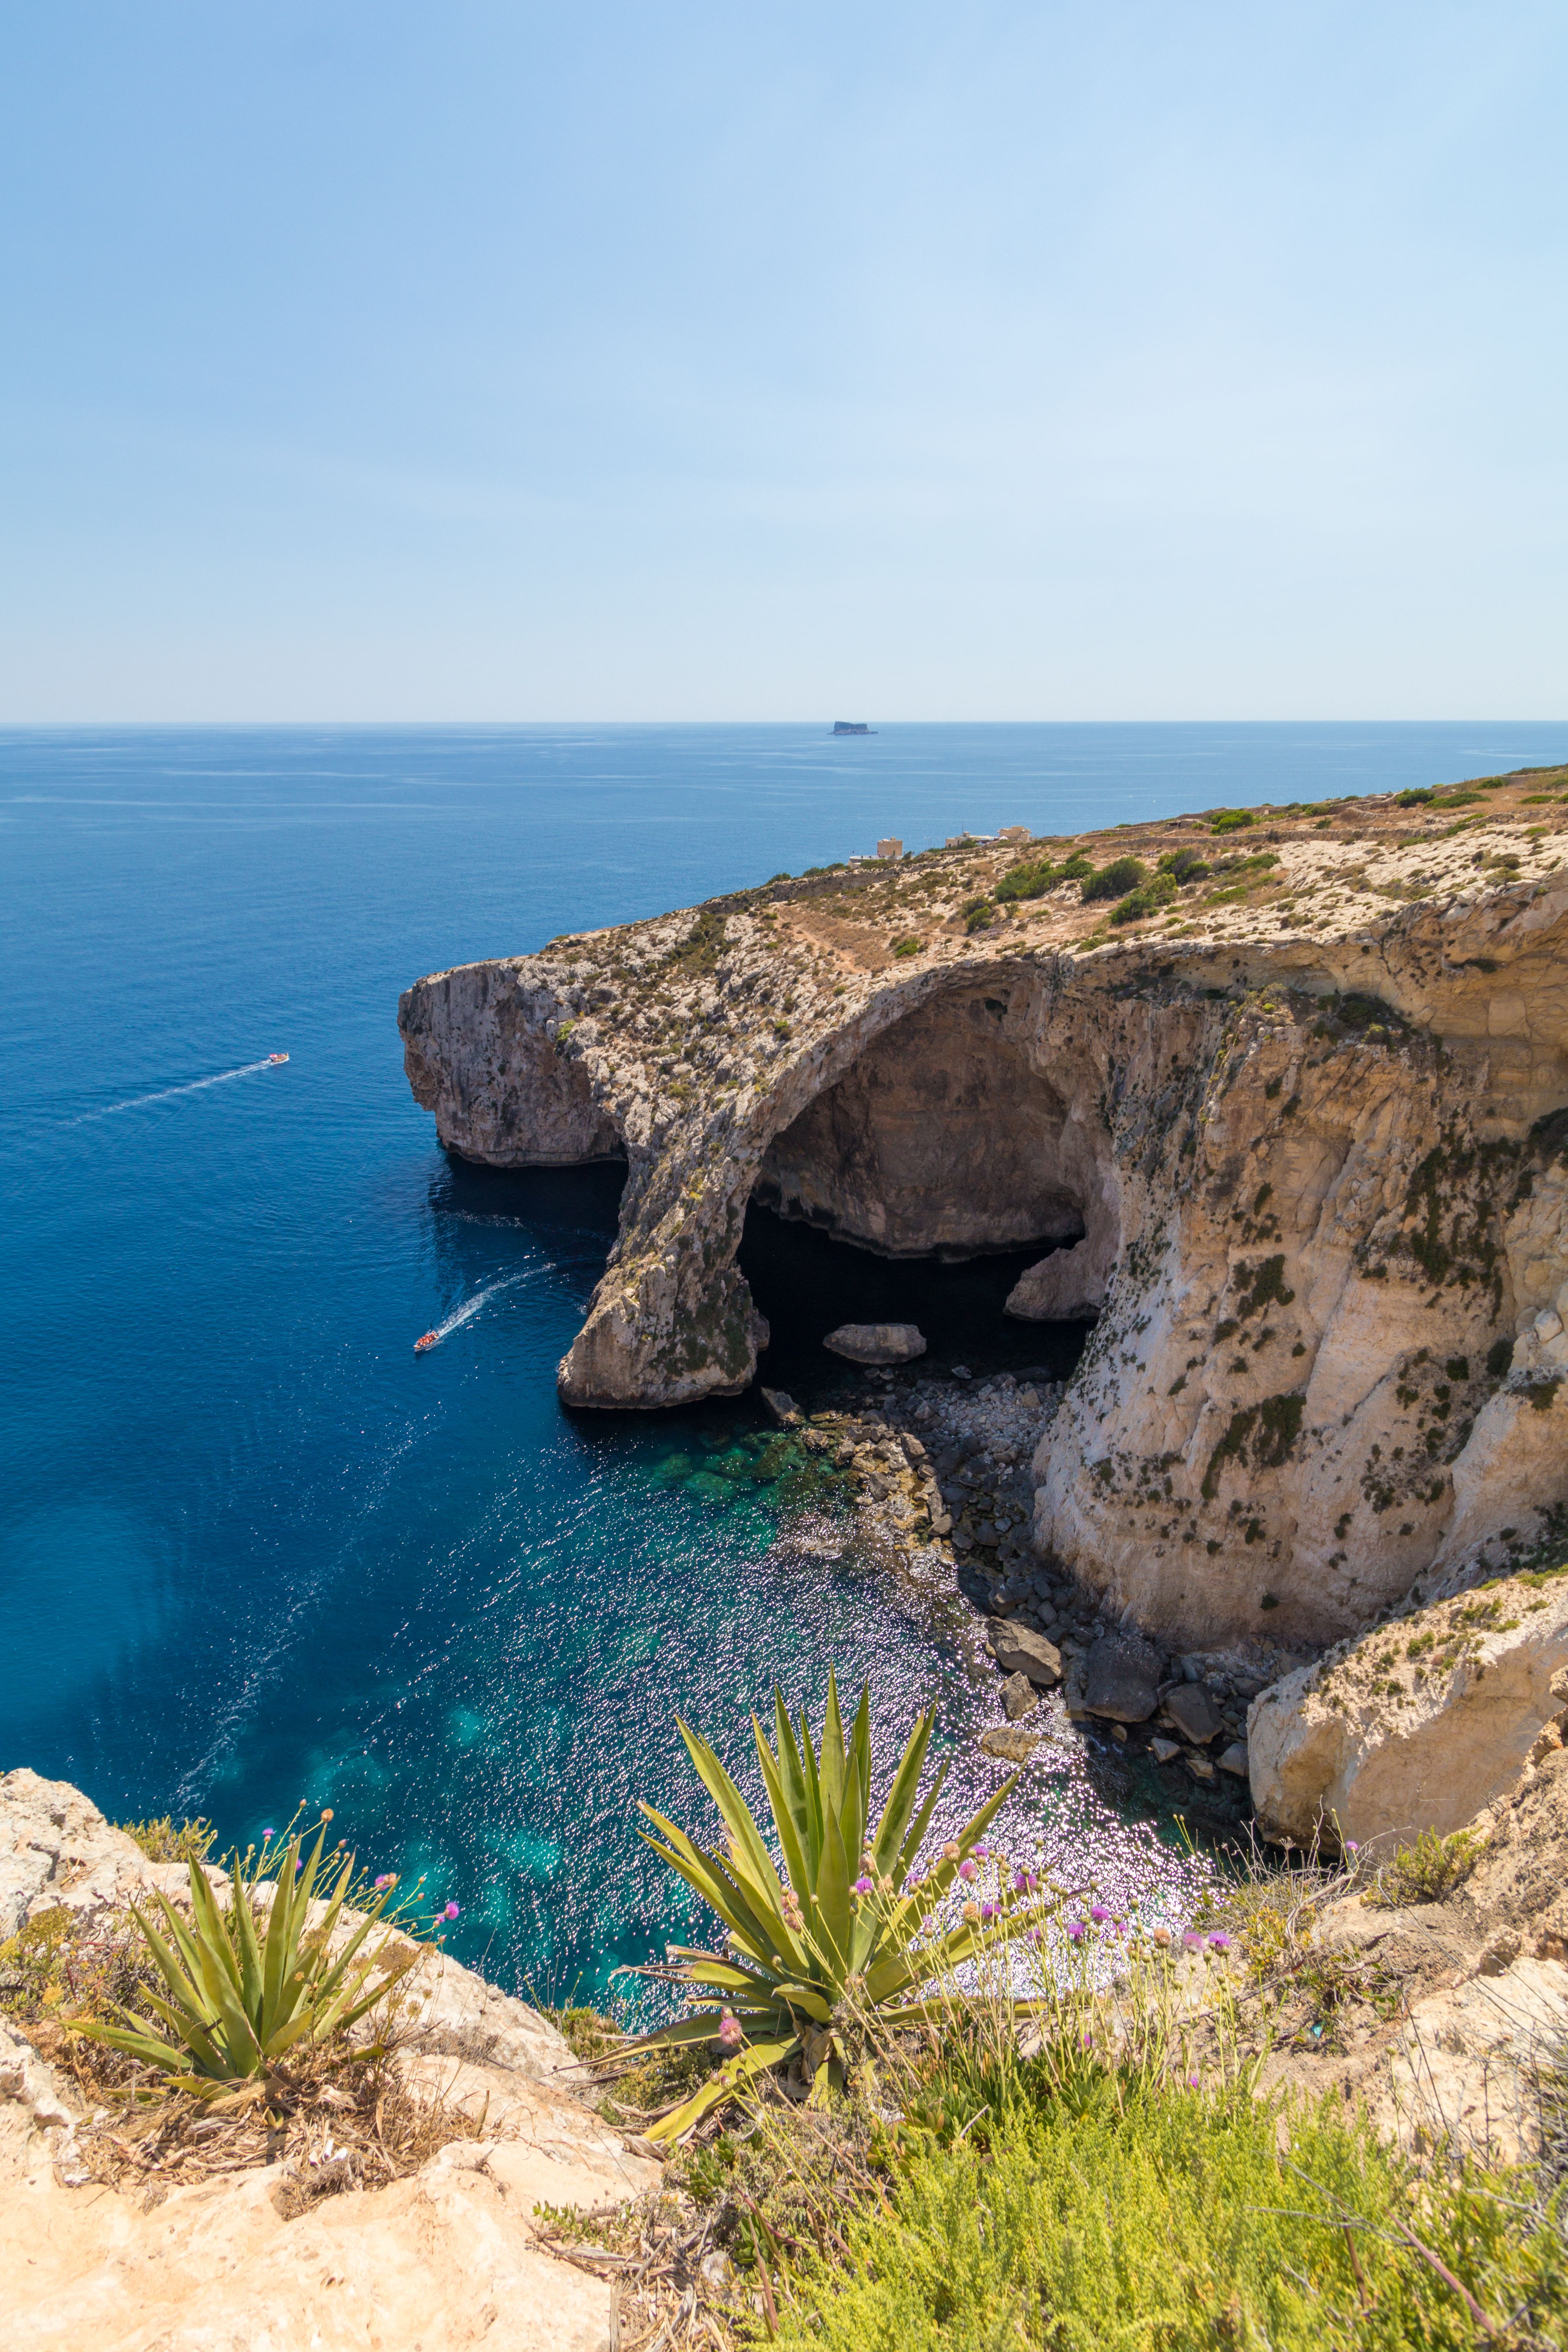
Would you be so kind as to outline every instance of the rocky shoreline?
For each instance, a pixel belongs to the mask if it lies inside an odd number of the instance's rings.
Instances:
[[[864,1401],[834,1400],[804,1411],[783,1391],[762,1391],[774,1417],[816,1458],[847,1482],[859,1525],[894,1575],[955,1597],[962,1605],[961,1641],[972,1679],[994,1690],[1007,1721],[981,1734],[981,1745],[1002,1762],[1025,1763],[1045,1741],[1079,1729],[1156,1765],[1162,1806],[1192,1813],[1217,1830],[1237,1827],[1248,1814],[1247,1713],[1259,1694],[1301,1660],[1300,1654],[1261,1643],[1173,1655],[1141,1639],[1107,1612],[1098,1596],[1038,1559],[1029,1539],[1035,1473],[1067,1386],[1041,1370],[976,1376],[964,1368],[863,1374]]]

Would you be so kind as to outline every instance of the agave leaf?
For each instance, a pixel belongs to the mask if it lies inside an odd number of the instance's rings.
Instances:
[[[900,1887],[904,1874],[902,1843],[915,1804],[934,1719],[933,1711],[926,1710],[916,1720],[870,1844],[879,1874],[890,1875]]]
[[[830,1812],[842,1818],[847,1759],[835,1671],[830,1665],[819,1769],[824,1819]]]
[[[111,2025],[96,2019],[71,2022],[72,2032],[125,2052],[145,2063],[167,2072],[182,2068],[185,2063],[184,2051],[143,2030],[139,2032]]]
[[[868,1682],[865,1682],[847,1748],[841,1824],[847,1853],[858,1873],[865,1845],[865,1836],[868,1815],[870,1758],[870,1738]]]
[[[753,1992],[765,2000],[773,1998],[776,1979],[717,1958],[691,1961],[682,1971],[686,1982],[722,1991]]]
[[[816,1751],[812,1743],[806,1713],[803,1706],[800,1713],[801,1759],[812,1831],[807,1855],[813,1864],[812,1888],[820,1874],[824,1813],[823,1794]]]
[[[763,1959],[767,1947],[764,1934],[719,1859],[693,1849],[690,1862],[677,1846],[667,1846],[643,1831],[637,1834],[723,1920],[740,1944],[756,1959]],[[673,1828],[645,1805],[641,1808],[667,1828]]]
[[[816,1891],[816,1927],[828,1942],[827,1964],[837,1991],[847,1969],[850,1946],[850,1871],[836,1811],[825,1810],[823,1853]]]
[[[932,1786],[910,1827],[899,1855],[897,1866],[893,1874],[897,1884],[902,1885],[921,1850],[949,1769],[951,1759],[944,1757],[939,1764]]]
[[[786,1767],[775,1759],[756,1715],[752,1717],[757,1756],[778,1834],[789,1884],[798,1895],[804,1895],[813,1883],[806,1870],[805,1850],[795,1805],[785,1777]],[[796,1764],[795,1768],[803,1812],[804,1791]]]
[[[735,1847],[735,1875],[746,1875],[754,1883],[752,1890],[763,1902],[778,1909],[783,1894],[774,1867],[743,1797],[713,1749],[678,1717],[678,1727],[700,1777],[717,1805]]]
[[[818,2024],[826,2025],[833,2012],[821,1990],[810,1985],[799,1983],[782,1983],[775,1989],[775,2000],[779,2006],[802,2010]]]
[[[806,1777],[781,1690],[775,1685],[774,1702],[778,1774],[786,1792],[799,1847],[807,1865],[804,1876],[795,1883],[795,1892],[803,1900],[815,1883],[818,1857],[819,1822],[814,1822]]]
[[[150,1990],[143,1995],[148,2007],[165,2023],[173,2039],[175,2059],[187,2063],[186,2053],[193,2054],[201,2071],[216,2076],[226,2076],[230,2071],[220,2048],[202,2022],[171,2006]],[[146,2020],[136,2019],[128,2009],[121,2011],[132,2027],[145,2028]]]
[[[259,1947],[250,1899],[250,1892],[237,1861],[233,1876],[233,1904],[240,1976],[240,1997],[248,2018],[259,2022],[263,2011],[263,1973]]]
[[[135,1904],[129,1906],[134,1920],[176,2000],[201,2017],[208,2016],[208,2007],[200,1990],[199,1960],[193,1945],[191,1951],[192,1970],[188,1973],[174,1952]],[[191,1940],[160,1890],[154,1889],[154,1894],[179,1935],[182,1948]]]
[[[726,2064],[690,2099],[648,2126],[647,2137],[659,2144],[670,2144],[681,2137],[716,2106],[735,2095],[752,2079],[791,2057],[799,2046],[798,2036],[754,2042]]]
[[[262,2037],[268,2043],[289,2011],[285,1993],[290,1969],[290,1932],[294,1849],[292,1843],[278,1866],[263,1950],[263,1989],[259,2021]]]
[[[684,2047],[700,2042],[715,2040],[722,2019],[722,2010],[705,2009],[694,2011],[621,2044],[616,2053],[617,2057],[632,2053],[660,2046]]]

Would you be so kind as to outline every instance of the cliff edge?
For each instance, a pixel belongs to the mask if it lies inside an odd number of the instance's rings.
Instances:
[[[1412,1590],[1531,1559],[1568,1525],[1568,877],[1564,770],[1487,779],[1451,793],[1181,818],[1068,840],[959,844],[887,864],[826,870],[416,982],[398,1008],[410,1083],[449,1150],[490,1165],[563,1165],[620,1155],[627,1165],[617,1244],[558,1379],[573,1405],[658,1406],[743,1389],[767,1337],[734,1258],[751,1199],[886,1256],[1040,1247],[1008,1310],[1027,1318],[1099,1318],[1036,1466],[1035,1542],[1116,1611],[1189,1644],[1254,1636],[1318,1645],[1356,1632]]]

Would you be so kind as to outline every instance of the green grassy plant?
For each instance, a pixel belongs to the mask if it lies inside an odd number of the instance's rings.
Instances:
[[[1221,813],[1210,822],[1210,833],[1219,835],[1249,827],[1256,822],[1252,813],[1246,810],[1228,810]]]
[[[1372,1907],[1389,1908],[1441,1900],[1473,1869],[1484,1850],[1484,1841],[1468,1830],[1458,1830],[1445,1837],[1427,1828],[1413,1843],[1399,1847],[1391,1860],[1379,1868],[1373,1884],[1362,1899]]]
[[[1149,879],[1149,870],[1140,858],[1128,856],[1111,861],[1104,867],[1085,877],[1080,885],[1082,900],[1093,902],[1121,899]]]
[[[336,1850],[322,1861],[329,1811],[324,1814],[308,1857],[295,1835],[280,1847],[231,1857],[231,1896],[224,1907],[198,1860],[189,1861],[191,1925],[156,1888],[163,1933],[134,1905],[131,1914],[164,1984],[163,1995],[147,1990],[142,1999],[163,2028],[126,2009],[119,2026],[90,2016],[64,2020],[75,2032],[124,2052],[165,2074],[178,2087],[204,2095],[259,2076],[298,2043],[320,2044],[354,2023],[412,1964],[417,1954],[405,1944],[394,1958],[385,1942],[368,1954],[362,1948],[393,1902],[395,1881],[370,1892],[363,1917],[334,1957],[330,1947],[354,1877],[354,1856]],[[258,1898],[268,1868],[276,1873],[266,1906]],[[318,1898],[327,1906],[320,1924],[310,1926],[310,1906]]]
[[[204,1818],[185,1819],[176,1827],[171,1815],[114,1825],[134,1841],[148,1859],[157,1864],[200,1862],[205,1859],[216,1839],[216,1832]]]
[[[679,1827],[644,1802],[640,1809],[659,1833],[643,1839],[717,1914],[729,1930],[729,1954],[672,1946],[670,1968],[641,1971],[692,1993],[721,1998],[625,2046],[627,2053],[717,2042],[723,2061],[706,2084],[651,2126],[649,2137],[673,2142],[759,2075],[799,2059],[817,2097],[844,2085],[852,2065],[946,2011],[921,1996],[964,1963],[995,1951],[1044,1917],[1046,1906],[1026,1884],[1016,1905],[999,1889],[996,1904],[966,1903],[960,1925],[933,1931],[933,1910],[959,1876],[974,1877],[973,1848],[1016,1784],[1016,1774],[1003,1784],[922,1877],[913,1873],[947,1769],[943,1764],[918,1811],[919,1786],[935,1717],[930,1710],[917,1718],[877,1827],[869,1827],[870,1737],[868,1687],[847,1741],[831,1671],[819,1755],[803,1710],[798,1745],[781,1696],[775,1692],[776,1751],[753,1716],[752,1729],[779,1853],[774,1859],[742,1795],[712,1748],[683,1722],[679,1726],[692,1762],[722,1817],[728,1854],[699,1847]]]
[[[1536,2219],[1510,2175],[1421,2176],[1336,2096],[1292,2111],[1254,2096],[1247,2076],[1201,2080],[1062,2043],[1033,2061],[980,2067],[963,2051],[943,2063],[876,2151],[880,2191],[833,2214],[834,2244],[797,2233],[770,2285],[779,2344],[837,2352],[982,2352],[1032,2346],[1056,2352],[1189,2352],[1235,2347],[1258,2352],[1386,2352],[1411,2346],[1467,2352],[1479,2341],[1558,2345],[1568,2287],[1568,2257],[1555,2211]]]

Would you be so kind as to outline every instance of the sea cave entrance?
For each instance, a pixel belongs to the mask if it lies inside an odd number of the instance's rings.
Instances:
[[[1028,1368],[1066,1378],[1079,1359],[1092,1302],[1077,1298],[1070,1282],[1039,1320],[1004,1313],[1022,1277],[1039,1281],[1052,1256],[1067,1251],[1075,1265],[1105,1237],[1104,1152],[1063,1091],[1029,1056],[1026,1023],[1015,1017],[1011,989],[970,991],[930,999],[881,1032],[772,1139],[752,1188],[739,1259],[757,1305],[773,1329],[763,1375],[782,1384],[822,1379],[824,1333],[844,1321],[914,1321],[925,1332],[934,1362],[969,1362],[974,1370]]]

